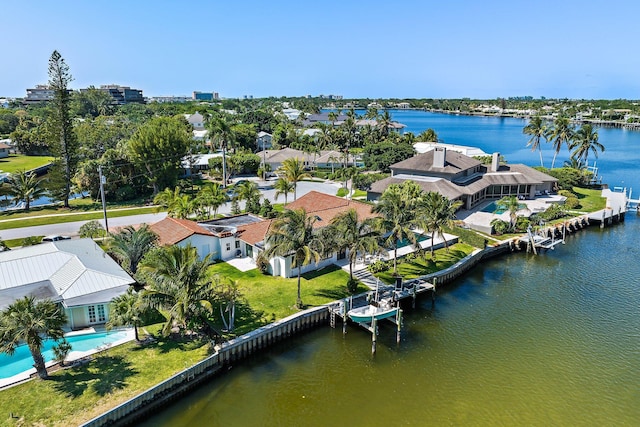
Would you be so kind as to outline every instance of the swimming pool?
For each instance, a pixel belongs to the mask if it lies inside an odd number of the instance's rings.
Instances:
[[[501,214],[507,211],[506,207],[502,205],[497,204],[496,200],[495,202],[492,202],[481,210],[481,212],[493,213],[494,214]],[[518,204],[518,209],[523,209],[528,208],[526,204],[519,203],[521,204]]]
[[[65,337],[72,347],[71,351],[84,352],[95,349],[106,344],[110,344],[122,340],[127,339],[129,335],[127,331],[113,331],[111,332],[98,332],[79,335],[73,335]],[[4,353],[0,354],[0,379],[8,378],[19,374],[33,368],[33,359],[27,345],[24,344],[17,347],[15,352],[11,357]],[[46,363],[55,359],[52,348],[56,343],[52,340],[46,340],[43,345],[43,355]]]

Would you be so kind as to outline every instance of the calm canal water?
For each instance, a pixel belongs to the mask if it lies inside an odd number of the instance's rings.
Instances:
[[[426,297],[415,310],[407,310],[402,343],[396,347],[394,329],[391,324],[381,326],[377,354],[372,358],[370,334],[350,326],[346,338],[339,329],[321,328],[280,345],[236,366],[147,421],[146,426],[172,426],[209,425],[215,426],[436,425],[638,425],[640,417],[640,218],[630,212],[625,223],[601,230],[595,227],[569,236],[566,244],[540,256],[517,253],[486,262],[439,292],[435,306]],[[640,134],[605,129],[600,131],[604,145],[606,135],[617,135],[614,143],[609,139],[607,156],[600,156],[603,169],[640,190],[640,179],[636,170]],[[526,148],[527,160],[510,156],[520,151],[519,142],[510,149],[498,149],[512,162],[534,163],[539,159]],[[473,145],[470,140],[456,141],[441,127],[431,124],[446,142]],[[510,136],[521,138],[522,123],[517,126],[508,123]],[[607,166],[613,157],[625,167]],[[487,134],[500,133],[491,125],[485,126]],[[490,153],[492,137],[481,148]],[[473,120],[478,118],[445,116],[450,118]]]

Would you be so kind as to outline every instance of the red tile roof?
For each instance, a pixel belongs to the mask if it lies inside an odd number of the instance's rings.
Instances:
[[[314,228],[321,228],[329,225],[337,215],[350,209],[355,209],[360,219],[370,218],[376,216],[371,210],[371,206],[367,204],[321,193],[312,191],[293,202],[287,205],[286,209],[297,209],[304,208],[308,215],[312,215],[316,217]],[[261,222],[244,225],[238,227],[239,237],[242,241],[254,245],[259,242],[264,241],[269,228],[273,220],[266,220]]]
[[[168,245],[172,245],[184,240],[194,234],[208,235],[213,236],[213,234],[193,221],[168,217],[150,226],[151,230],[157,234],[159,238],[158,242],[160,246]]]
[[[264,221],[243,225],[238,227],[237,229],[240,240],[241,240],[252,245],[254,245],[259,242],[264,241],[266,234],[273,220],[264,220]]]

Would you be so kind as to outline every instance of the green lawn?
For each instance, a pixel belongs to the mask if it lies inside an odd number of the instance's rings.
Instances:
[[[10,155],[9,157],[0,159],[0,171],[12,173],[18,170],[30,170],[44,165],[53,161],[54,157],[44,156],[34,156],[14,155]]]
[[[178,342],[167,339],[160,339],[155,343],[144,347],[131,343],[116,347],[95,356],[90,363],[81,367],[64,369],[52,373],[52,379],[47,381],[33,380],[24,384],[0,391],[0,425],[7,426],[37,425],[56,426],[64,426],[77,425],[99,415],[204,358],[208,355],[208,345],[203,342]],[[10,414],[17,418],[9,418]]]
[[[242,272],[227,263],[219,263],[211,266],[211,273],[233,280],[237,280],[242,299],[238,312],[241,317],[236,319],[238,329],[236,333],[241,334],[254,329],[272,321],[284,318],[299,311],[295,308],[297,289],[297,277],[288,279],[266,275],[255,269],[246,272]],[[320,305],[349,296],[346,286],[349,275],[340,268],[333,266],[318,271],[303,275],[301,279],[301,294],[303,302],[307,307],[311,307]],[[358,292],[362,292],[368,289],[364,285],[360,285]]]
[[[418,255],[413,261],[405,261],[405,259],[401,259],[402,262],[398,264],[398,274],[402,276],[405,280],[415,278],[442,270],[449,267],[473,252],[475,248],[469,245],[461,243],[458,243],[449,247],[449,252],[444,248],[435,251],[435,260],[432,260],[429,252],[425,252],[424,256]],[[394,282],[393,273],[393,267],[391,263],[391,269],[374,275],[384,282],[390,284]]]
[[[581,207],[579,210],[589,212],[594,212],[606,208],[606,198],[601,196],[602,192],[601,190],[590,189],[575,187],[573,187],[573,191],[578,197]]]
[[[0,230],[19,228],[51,224],[90,220],[99,220],[103,219],[103,212],[99,211],[87,213],[81,213],[70,215],[70,213],[83,212],[80,210],[59,208],[54,210],[28,212],[29,216],[23,217],[14,221],[4,221],[2,220],[15,218],[9,215],[0,215]],[[126,216],[152,213],[158,210],[153,207],[140,207],[128,209],[108,211],[108,218],[112,218]],[[40,215],[52,215],[33,218],[30,216],[37,216]]]

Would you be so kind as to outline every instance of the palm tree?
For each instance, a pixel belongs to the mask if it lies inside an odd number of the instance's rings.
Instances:
[[[181,189],[176,186],[174,190],[167,188],[155,196],[153,202],[158,205],[167,209],[168,216],[183,219],[185,219],[195,212],[196,208],[196,202],[187,195],[181,193]]]
[[[127,292],[113,299],[110,304],[110,318],[106,325],[108,330],[116,326],[134,326],[135,340],[139,342],[138,328],[141,324],[142,320],[141,319],[142,309],[139,294],[134,291],[133,288],[129,288]]]
[[[358,173],[358,169],[355,167],[345,167],[340,170],[337,175],[344,180],[344,187],[347,191],[347,198],[350,198],[353,186],[353,179]],[[348,184],[351,179],[351,189],[349,189]]]
[[[294,202],[297,198],[297,182],[307,178],[311,177],[309,173],[306,172],[304,166],[303,161],[297,158],[289,158],[284,160],[280,168],[279,167],[280,171],[286,180],[293,184]]]
[[[377,123],[378,127],[380,130],[381,134],[385,137],[389,135],[389,131],[393,123],[392,118],[388,110],[385,110],[377,119]]]
[[[267,233],[266,240],[266,247],[265,256],[268,258],[275,256],[285,257],[293,255],[293,261],[291,267],[298,269],[297,278],[297,299],[296,304],[297,308],[303,308],[303,303],[301,297],[301,268],[309,264],[313,261],[317,264],[321,258],[322,246],[321,242],[314,233],[313,226],[316,220],[315,216],[308,217],[304,209],[298,209],[296,210],[285,210],[281,216],[273,222]]]
[[[211,217],[210,209],[213,208],[213,216],[216,217],[218,208],[225,203],[228,199],[227,195],[222,188],[218,183],[212,183],[203,187],[199,192],[197,198],[198,201],[202,207],[206,207],[208,212],[208,217]]]
[[[415,197],[414,185],[417,189],[417,185],[411,181],[406,181],[401,185],[393,184],[388,187],[380,197],[379,202],[373,207],[372,211],[381,215],[378,220],[378,227],[387,234],[384,239],[384,243],[387,247],[392,245],[394,250],[394,275],[397,275],[397,251],[399,242],[406,239],[413,245],[417,245],[417,239],[415,234],[411,229],[415,216],[415,204],[420,199]]]
[[[0,313],[0,352],[12,355],[21,343],[26,343],[31,353],[38,376],[43,379],[47,379],[48,375],[42,351],[43,342],[48,337],[57,341],[64,337],[63,325],[68,321],[65,314],[60,306],[49,300],[37,301],[31,295],[15,301]]]
[[[127,226],[123,228],[116,234],[112,234],[112,239],[109,244],[108,252],[116,257],[124,267],[130,274],[135,275],[137,271],[138,265],[148,251],[154,247],[158,237],[147,224],[143,224],[139,227]]]
[[[556,157],[561,150],[563,145],[566,144],[569,146],[574,136],[574,131],[570,123],[569,117],[559,116],[554,120],[553,125],[549,130],[548,128],[547,140],[553,142],[554,154],[551,166],[552,170],[554,168]]]
[[[444,237],[444,228],[452,228],[455,217],[455,213],[462,204],[462,201],[453,201],[442,195],[436,192],[427,192],[420,201],[420,206],[418,210],[418,216],[417,223],[423,230],[431,233],[431,257],[434,258],[434,239],[436,235],[444,240],[445,247],[448,252],[448,245],[447,241]]]
[[[288,193],[294,192],[295,188],[293,184],[286,179],[280,177],[275,183],[274,187],[276,191],[274,196],[276,201],[278,199],[279,195],[283,194],[285,198],[285,207],[287,203],[287,197]]]
[[[246,181],[235,187],[236,191],[236,198],[239,200],[244,200],[248,201],[257,196],[258,198],[261,194],[257,184],[251,181]]]
[[[604,152],[605,148],[598,140],[598,132],[593,130],[592,124],[584,124],[575,134],[573,141],[570,147],[573,151],[571,153],[571,158],[574,158],[583,161],[586,166],[587,163],[589,152],[592,152],[597,159],[598,155],[598,151]]]
[[[331,154],[328,158],[328,162],[330,162],[331,166],[331,172],[332,176],[335,172],[334,167],[336,161],[339,161],[339,157],[334,154]]]
[[[532,151],[538,150],[540,157],[541,167],[544,167],[542,154],[541,147],[541,139],[546,137],[548,134],[548,130],[541,116],[537,115],[530,119],[529,123],[523,128],[523,133],[531,136],[526,146],[531,146]]]
[[[514,196],[506,196],[498,200],[497,204],[502,207],[506,208],[509,212],[510,216],[510,227],[513,231],[517,222],[517,212],[520,208],[520,204],[518,199]]]
[[[157,193],[153,199],[153,203],[159,206],[158,211],[162,209],[159,208],[164,208],[168,211],[172,211],[175,207],[177,201],[182,195],[180,187],[176,187],[172,190],[166,187],[163,191]]]
[[[222,150],[223,156],[223,188],[226,188],[227,184],[226,155],[227,146],[234,140],[234,134],[230,123],[221,117],[215,117],[208,121],[207,126],[211,134],[213,139],[218,141]]]
[[[336,231],[335,235],[336,239],[334,248],[340,251],[345,250],[348,252],[350,278],[353,279],[353,266],[358,258],[358,253],[367,254],[378,252],[380,248],[378,242],[379,238],[379,234],[375,228],[373,219],[360,220],[357,211],[353,208],[339,214],[332,219],[331,224]]]
[[[417,137],[419,141],[432,142],[438,142],[439,138],[437,134],[434,129],[430,128],[424,131],[417,136],[419,137]]]
[[[25,210],[29,211],[31,202],[46,194],[46,190],[40,186],[40,182],[34,173],[21,170],[11,174],[7,181],[9,188],[9,194],[13,196],[17,202],[19,200],[25,202]]]
[[[207,274],[210,263],[210,255],[206,256],[201,260],[196,249],[191,244],[184,247],[176,246],[166,247],[159,249],[145,259],[140,266],[140,270],[146,279],[148,284],[141,294],[145,305],[159,310],[165,317],[167,321],[163,328],[163,333],[167,336],[175,325],[182,330],[191,329],[206,322],[207,316],[212,313],[212,305],[210,301],[214,294],[213,288]]]

